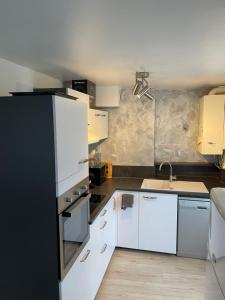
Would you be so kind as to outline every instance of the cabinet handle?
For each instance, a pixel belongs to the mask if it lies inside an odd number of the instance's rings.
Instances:
[[[91,251],[89,250],[87,250],[86,254],[84,256],[80,261],[81,263],[85,262],[90,254]]]
[[[107,214],[107,209],[104,209],[103,213],[99,216],[101,217],[105,216],[106,212]]]
[[[104,221],[104,223],[100,228],[101,230],[105,228],[107,224],[107,221]]]
[[[215,264],[216,264],[217,261],[214,253],[212,255],[212,259]]]
[[[105,244],[104,245],[100,253],[103,254],[106,250],[108,246],[109,245]]]
[[[113,210],[117,209],[116,208],[116,200],[114,196],[113,198]]]
[[[153,196],[143,196],[144,199],[153,199],[151,200],[156,199],[159,197]]]
[[[197,209],[203,210],[207,210],[209,208],[202,206],[197,206]]]
[[[106,117],[106,115],[104,114],[100,115],[103,117]]]
[[[101,114],[95,114],[96,118],[97,117],[101,116]]]
[[[85,159],[83,159],[78,162],[78,164],[84,164],[90,161],[89,160],[88,158]]]
[[[208,142],[208,144],[213,145],[217,144],[213,142]]]

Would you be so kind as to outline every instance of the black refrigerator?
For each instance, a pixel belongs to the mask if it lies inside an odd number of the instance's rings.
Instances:
[[[60,300],[59,282],[60,276],[60,258],[57,205],[56,166],[55,159],[54,116],[53,95],[21,95],[19,96],[0,97],[0,137],[1,141],[0,158],[0,189],[1,193],[0,240],[0,289],[1,299],[8,300]],[[83,167],[87,169],[88,174],[88,166]]]

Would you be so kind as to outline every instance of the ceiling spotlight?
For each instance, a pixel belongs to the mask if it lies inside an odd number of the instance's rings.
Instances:
[[[148,99],[153,100],[154,100],[154,97],[149,93],[151,92],[149,92],[151,88],[147,86],[145,86],[137,95],[137,96],[140,100],[143,96],[146,96]]]
[[[137,95],[140,91],[142,89],[143,85],[142,81],[137,80],[133,89],[133,90],[132,94],[135,95]]]
[[[144,96],[151,100],[154,100],[154,98],[149,91],[150,91],[150,88],[147,80],[145,79],[149,78],[149,72],[136,72],[136,81],[132,91],[133,95],[135,95],[140,99]]]

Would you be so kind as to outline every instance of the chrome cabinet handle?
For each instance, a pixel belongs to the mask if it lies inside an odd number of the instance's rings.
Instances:
[[[100,216],[101,217],[105,216],[107,212],[107,209],[104,209],[104,210]]]
[[[208,144],[213,145],[217,144],[213,142],[208,142]]]
[[[107,224],[107,221],[104,221],[104,223],[100,228],[101,230],[105,228]]]
[[[157,199],[159,197],[153,196],[143,196],[144,199]]]
[[[100,253],[103,254],[106,250],[108,246],[109,245],[105,244],[104,245]]]
[[[116,208],[116,200],[114,196],[113,198],[113,210],[117,209]]]
[[[83,159],[78,162],[78,164],[84,164],[90,161],[89,160],[88,158],[85,159]]]
[[[202,206],[197,206],[197,209],[202,210],[207,210],[209,208]]]
[[[89,250],[87,250],[86,254],[84,256],[80,261],[81,263],[85,262],[90,254],[91,251]]]

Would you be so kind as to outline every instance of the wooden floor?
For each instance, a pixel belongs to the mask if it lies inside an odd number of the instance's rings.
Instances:
[[[165,300],[203,300],[205,273],[205,261],[194,259],[182,258],[171,255],[153,253],[142,251],[127,250],[121,249],[115,251],[100,289],[96,297],[96,300],[154,300],[164,299]]]

